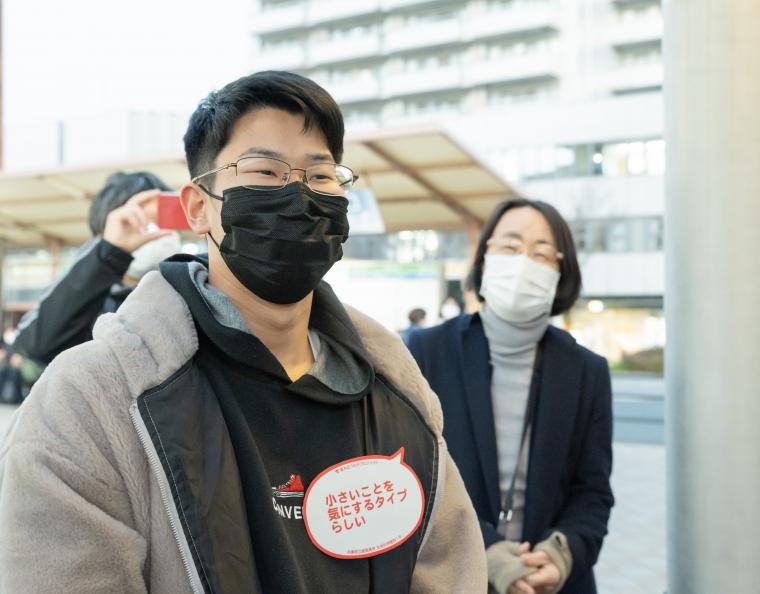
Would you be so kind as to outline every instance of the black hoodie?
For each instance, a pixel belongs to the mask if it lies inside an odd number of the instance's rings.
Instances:
[[[429,513],[415,535],[399,547],[374,558],[344,560],[327,556],[313,545],[305,529],[301,513],[304,493],[313,478],[326,468],[344,460],[370,454],[390,455],[404,446],[405,460],[416,472],[425,488],[426,501],[432,501],[436,459],[433,436],[406,399],[381,377],[375,375],[364,348],[345,311],[326,282],[319,285],[315,292],[309,328],[318,334],[321,347],[312,371],[292,383],[280,363],[256,336],[241,328],[242,318],[226,297],[205,283],[205,259],[178,255],[161,265],[161,273],[184,298],[193,316],[200,340],[195,362],[220,404],[239,469],[258,578],[265,593],[348,592],[407,592]]]

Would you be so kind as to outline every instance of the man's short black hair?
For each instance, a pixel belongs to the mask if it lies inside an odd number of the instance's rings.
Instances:
[[[329,149],[336,162],[340,162],[343,156],[344,123],[342,114],[337,104],[327,91],[311,80],[297,74],[283,71],[264,71],[243,77],[224,86],[221,90],[213,91],[200,103],[191,117],[184,138],[185,151],[190,177],[194,178],[214,168],[216,158],[229,141],[233,129],[238,120],[253,110],[269,107],[304,116],[304,132],[315,126],[324,134]]]
[[[566,221],[552,205],[542,201],[523,198],[516,198],[499,203],[494,210],[481,232],[472,266],[465,283],[465,288],[475,292],[481,302],[485,299],[480,295],[487,244],[503,215],[513,208],[526,207],[532,208],[542,214],[550,227],[557,249],[564,255],[560,262],[560,278],[550,315],[558,315],[570,310],[579,297],[582,286],[582,279],[575,246],[571,231]]]
[[[91,203],[89,211],[89,225],[93,235],[98,235],[103,233],[107,216],[113,210],[120,207],[132,196],[142,191],[157,189],[164,191],[171,190],[162,180],[152,173],[146,172],[125,173],[120,171],[113,174],[108,178],[104,187],[96,194]]]
[[[424,321],[426,317],[426,311],[421,308],[415,308],[410,311],[408,315],[408,319],[412,325],[417,325]]]

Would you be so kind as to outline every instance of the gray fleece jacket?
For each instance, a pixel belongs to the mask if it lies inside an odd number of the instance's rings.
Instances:
[[[72,592],[177,594],[203,591],[190,561],[193,546],[177,528],[180,511],[173,505],[167,486],[171,479],[151,458],[151,446],[140,439],[139,424],[135,419],[138,397],[179,371],[197,352],[198,341],[192,317],[183,299],[157,272],[148,274],[116,313],[103,315],[94,326],[93,340],[64,352],[53,361],[17,413],[0,445],[0,594]],[[346,308],[374,364],[389,380],[405,387],[405,392],[437,437],[441,450],[436,498],[413,575],[412,593],[479,593],[487,591],[486,564],[478,522],[459,473],[449,455],[442,434],[442,415],[439,403],[399,338],[357,311]]]

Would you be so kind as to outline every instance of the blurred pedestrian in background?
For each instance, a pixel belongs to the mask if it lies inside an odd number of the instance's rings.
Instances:
[[[408,327],[400,332],[401,337],[405,344],[408,344],[409,336],[415,331],[426,326],[426,311],[421,308],[416,308],[409,311],[408,317],[410,324]]]
[[[22,389],[22,381],[21,366],[23,361],[21,356],[15,352],[14,345],[16,333],[16,329],[12,326],[5,329],[2,336],[2,341],[0,345],[0,403],[9,404],[16,404],[21,402],[23,398]]]
[[[481,312],[459,316],[440,326],[412,333],[409,346],[427,380],[440,398],[444,413],[444,434],[479,516],[488,559],[490,588],[500,594],[594,594],[596,590],[592,568],[598,558],[613,501],[610,485],[612,425],[610,377],[606,360],[578,345],[568,333],[550,325],[550,317],[570,310],[580,293],[581,277],[572,236],[567,223],[550,204],[517,198],[499,205],[483,229],[466,287],[480,295]]]
[[[454,297],[448,296],[444,301],[441,306],[440,311],[440,318],[443,322],[454,318],[460,315],[462,310],[460,305]]]
[[[116,311],[145,273],[158,267],[159,262],[179,251],[181,247],[179,237],[175,232],[158,230],[155,224],[158,193],[170,188],[155,175],[147,172],[126,173],[118,172],[110,176],[105,185],[92,200],[89,213],[89,223],[94,239],[82,246],[70,270],[45,293],[37,308],[26,313],[19,323],[15,347],[23,355],[44,364],[50,363],[61,351],[92,339],[92,328],[99,314]]]

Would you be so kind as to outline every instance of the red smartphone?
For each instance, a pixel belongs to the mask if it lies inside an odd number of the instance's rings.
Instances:
[[[179,230],[191,230],[179,201],[179,194],[175,192],[163,192],[158,195],[157,212],[157,224],[160,229]]]

